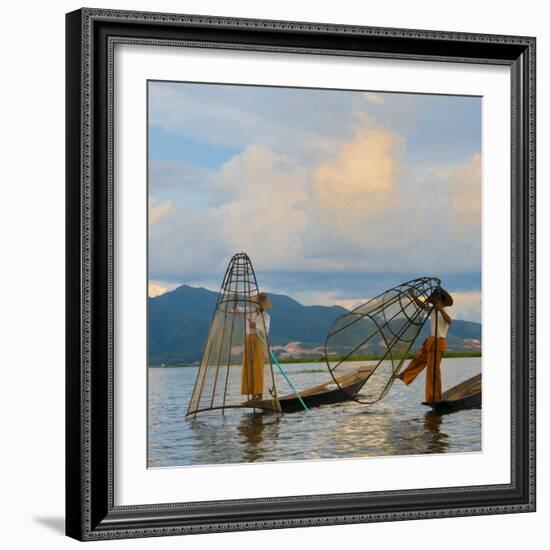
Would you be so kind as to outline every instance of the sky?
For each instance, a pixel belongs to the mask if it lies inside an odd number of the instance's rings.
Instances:
[[[401,282],[421,276],[437,276],[455,298],[454,317],[479,322],[481,312],[481,98],[368,91],[330,90],[150,81],[148,85],[149,292],[152,297],[184,284],[218,290],[231,255],[245,250],[252,259],[261,291],[286,294],[306,305],[315,304],[353,306]]]

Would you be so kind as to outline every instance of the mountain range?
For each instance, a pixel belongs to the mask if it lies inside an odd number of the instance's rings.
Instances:
[[[217,293],[206,289],[184,285],[159,296],[148,298],[148,345],[150,365],[167,364],[190,364],[200,361],[208,333],[217,298]],[[305,306],[288,296],[269,293],[273,307],[270,313],[271,319],[270,342],[273,351],[282,358],[318,357],[322,355],[326,334],[334,320],[346,312],[345,308],[338,306]],[[449,329],[447,339],[449,351],[481,351],[481,324],[455,319]],[[428,330],[427,323],[416,343],[416,348],[420,345]]]

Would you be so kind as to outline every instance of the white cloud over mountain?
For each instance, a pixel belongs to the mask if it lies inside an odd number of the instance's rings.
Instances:
[[[208,183],[200,179],[195,185],[209,186],[210,208],[196,210],[182,201],[158,201],[153,197],[150,204],[150,222],[156,225],[151,232],[152,268],[160,275],[195,272],[199,264],[204,269],[216,269],[236,251],[246,250],[260,269],[279,269],[289,265],[298,270],[437,271],[476,270],[480,265],[480,182],[479,155],[475,155],[446,179],[429,177],[424,181],[409,182],[399,166],[400,138],[382,128],[359,131],[351,141],[341,144],[335,159],[309,167],[295,162],[286,155],[279,155],[264,146],[252,145],[223,165],[220,171],[209,174]],[[184,179],[189,177],[185,165],[176,167]]]
[[[320,299],[348,304],[362,294],[343,296],[338,291],[338,274],[394,272],[428,274],[479,272],[481,268],[481,155],[475,149],[467,156],[457,153],[447,165],[439,156],[428,154],[437,145],[413,130],[426,115],[428,102],[409,95],[357,93],[345,104],[327,93],[298,94],[284,102],[258,102],[252,90],[224,86],[224,101],[211,90],[202,102],[185,90],[159,86],[152,95],[151,126],[165,130],[170,138],[184,133],[207,152],[210,143],[227,143],[239,149],[219,166],[199,167],[180,159],[169,160],[150,158],[149,248],[151,277],[156,280],[185,282],[200,281],[224,270],[230,257],[241,249],[249,253],[257,270],[267,273],[285,271],[335,274],[334,283],[315,291]],[[479,304],[479,296],[463,295],[456,301],[469,316]]]

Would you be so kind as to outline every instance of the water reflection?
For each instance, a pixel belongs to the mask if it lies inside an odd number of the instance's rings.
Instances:
[[[280,425],[280,415],[268,414],[251,414],[243,415],[237,426],[237,430],[239,434],[242,447],[242,462],[255,462],[265,458],[266,442],[274,444],[278,437]]]
[[[386,456],[474,451],[481,451],[481,410],[464,411],[451,415],[437,416],[420,404],[423,399],[424,383],[421,377],[411,386],[396,383],[383,401],[371,406],[347,402],[315,408],[310,411],[279,415],[273,413],[259,414],[243,409],[228,410],[223,416],[218,410],[199,414],[194,418],[186,418],[185,414],[197,369],[186,368],[150,369],[149,400],[149,465],[153,467],[198,464],[214,464]],[[480,359],[457,359],[444,365],[444,389],[480,371]],[[318,364],[287,365],[292,379],[300,389],[310,386],[322,376]],[[281,382],[281,391],[285,389]]]
[[[188,462],[196,464],[228,462],[255,462],[265,459],[269,460],[269,455],[273,450],[279,436],[281,417],[275,414],[258,414],[236,411],[228,411],[224,416],[215,411],[187,418],[185,422],[186,431],[192,435],[188,438],[187,447],[182,448],[182,455],[188,455]]]
[[[428,411],[424,417],[424,429],[427,436],[428,434],[427,449],[427,453],[443,453],[447,451],[448,447],[448,434],[441,432],[441,427],[443,423],[444,417],[435,413],[434,411]]]

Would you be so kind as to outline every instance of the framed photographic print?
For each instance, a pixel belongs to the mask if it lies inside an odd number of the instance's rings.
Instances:
[[[86,540],[534,511],[535,507],[535,38],[87,9],[67,14],[67,535]]]

